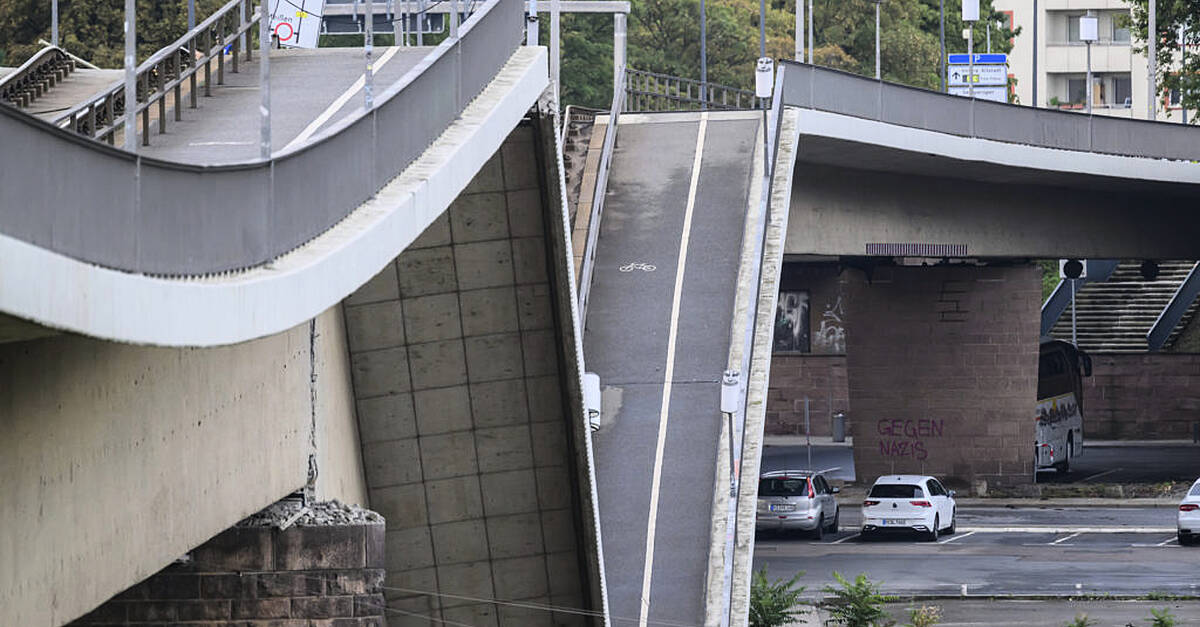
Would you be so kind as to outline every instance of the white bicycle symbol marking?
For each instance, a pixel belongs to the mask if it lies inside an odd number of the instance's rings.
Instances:
[[[645,272],[652,272],[656,270],[656,265],[639,262],[632,262],[627,264],[623,265],[618,268],[620,272],[627,273],[637,269]]]

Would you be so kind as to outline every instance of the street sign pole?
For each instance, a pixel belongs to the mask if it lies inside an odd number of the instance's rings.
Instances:
[[[51,40],[52,45],[56,47],[59,45],[59,21],[58,0],[52,0],[52,17]]]
[[[805,35],[804,24],[805,19],[804,6],[804,0],[796,0],[795,23],[795,36],[794,40],[795,46],[795,53],[794,57],[796,61],[803,63],[805,59],[804,54],[804,39]]]
[[[373,68],[372,64],[373,42],[374,31],[373,30],[373,0],[366,0],[365,9],[364,57],[365,61],[364,74],[364,103],[365,109],[370,110],[373,106]]]
[[[1079,18],[1079,36],[1087,45],[1085,93],[1087,114],[1091,115],[1093,106],[1093,82],[1091,59],[1091,51],[1092,43],[1098,40],[1098,20],[1090,10],[1084,15]]]
[[[875,5],[875,79],[880,81],[881,75],[880,48],[880,0],[876,0]]]
[[[808,60],[809,64],[814,64],[814,9],[813,0],[808,0],[808,55]],[[804,0],[797,0],[798,2]]]
[[[701,109],[706,111],[708,102],[707,73],[707,51],[706,6],[705,0],[700,0],[700,78],[702,95],[701,102]]]
[[[939,5],[940,25],[939,29],[940,45],[940,59],[941,91],[946,93],[946,74],[948,70],[946,62],[945,33],[945,21],[944,0],[939,0]]]
[[[124,146],[127,151],[136,152],[137,148],[136,113],[137,106],[136,95],[136,5],[135,0],[125,0],[125,14],[124,31],[125,39],[124,62],[125,77],[124,94]]]
[[[1156,19],[1156,0],[1149,0],[1148,15],[1148,31],[1147,36],[1148,52],[1147,56],[1148,68],[1147,103],[1147,119],[1153,121],[1156,117],[1156,109],[1155,105],[1156,95],[1156,72],[1157,68],[1156,57],[1156,40],[1157,36]]]
[[[266,2],[261,2],[260,7],[259,25],[260,43],[260,90],[261,94],[260,113],[260,157],[265,160],[270,158],[271,148],[270,83],[269,79],[271,35],[270,13]]]
[[[973,22],[968,22],[968,58],[969,62],[968,79],[968,93],[970,98],[974,98],[974,80],[975,76],[974,69],[973,38]]]

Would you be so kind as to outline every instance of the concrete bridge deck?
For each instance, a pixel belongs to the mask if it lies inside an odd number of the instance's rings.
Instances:
[[[716,462],[721,443],[720,376],[726,365],[748,194],[752,183],[751,165],[762,117],[753,112],[622,116],[599,237],[584,343],[589,369],[599,375],[605,388],[603,425],[594,436],[599,501],[611,615],[618,624],[670,621],[702,625]]]

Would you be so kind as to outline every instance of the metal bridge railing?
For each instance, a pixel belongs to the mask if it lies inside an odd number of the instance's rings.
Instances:
[[[754,92],[728,86],[630,68],[626,68],[625,74],[626,82],[624,112],[694,111],[703,109],[722,110],[757,109],[763,107],[763,100],[756,97]]]
[[[232,72],[237,73],[243,38],[258,21],[261,11],[254,12],[252,0],[230,0],[211,16],[174,42],[163,48],[139,65],[136,71],[137,99],[136,111],[141,117],[142,145],[150,145],[150,110],[157,104],[158,134],[165,134],[167,126],[166,101],[169,94],[174,95],[174,121],[181,121],[182,85],[186,80],[189,84],[189,108],[197,108],[197,74],[203,71],[205,96],[211,95],[212,67],[216,63],[216,85],[223,85],[226,60],[225,47],[232,46],[229,58]],[[80,134],[114,144],[116,131],[120,128],[125,111],[124,81],[118,81],[55,119],[54,123]],[[245,60],[250,61],[252,45],[246,44],[244,48]]]
[[[57,47],[46,47],[39,51],[13,72],[0,80],[0,102],[6,102],[21,108],[29,107],[31,103],[68,76],[75,68],[75,62],[66,52]]]

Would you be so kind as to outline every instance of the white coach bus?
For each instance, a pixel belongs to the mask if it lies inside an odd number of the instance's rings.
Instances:
[[[1055,469],[1062,473],[1068,472],[1071,460],[1082,453],[1083,443],[1083,390],[1082,377],[1091,376],[1092,366],[1090,357],[1071,343],[1059,340],[1043,339],[1040,346],[1037,399],[1035,415],[1036,427],[1035,454],[1036,470]]]

